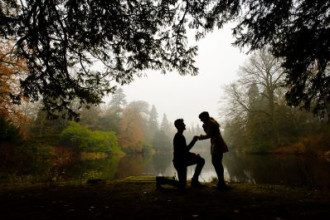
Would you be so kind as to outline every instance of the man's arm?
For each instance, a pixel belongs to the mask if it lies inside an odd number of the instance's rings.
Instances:
[[[188,144],[187,147],[188,151],[192,148],[199,138],[198,136],[194,136],[190,143],[189,142],[189,146]]]

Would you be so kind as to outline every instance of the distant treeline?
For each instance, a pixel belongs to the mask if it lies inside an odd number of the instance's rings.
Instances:
[[[127,103],[122,89],[119,89],[112,97],[110,102],[102,106],[93,106],[77,110],[80,114],[79,121],[72,121],[65,118],[65,112],[59,112],[63,117],[48,119],[47,113],[42,110],[44,106],[38,105],[26,104],[17,109],[24,120],[14,120],[4,115],[0,118],[0,148],[1,170],[6,171],[13,171],[12,174],[21,175],[35,173],[43,174],[43,179],[46,176],[54,176],[54,172],[58,173],[63,167],[80,159],[86,159],[111,158],[113,160],[125,154],[140,154],[144,156],[150,155],[157,151],[168,152],[172,151],[171,137],[174,132],[174,126],[167,120],[167,116],[163,114],[160,124],[158,120],[158,114],[155,106],[150,107],[148,103],[144,101],[135,101]],[[30,114],[23,114],[27,112]]]

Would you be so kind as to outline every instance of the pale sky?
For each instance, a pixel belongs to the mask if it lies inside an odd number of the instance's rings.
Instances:
[[[231,35],[231,31],[229,25],[222,29],[209,34],[204,38],[197,42],[199,48],[196,60],[196,65],[199,69],[199,74],[196,76],[181,76],[175,72],[170,72],[165,75],[157,72],[148,72],[146,77],[138,78],[128,85],[121,86],[128,102],[141,100],[148,102],[150,106],[155,105],[158,113],[158,119],[160,123],[165,112],[169,121],[172,122],[178,118],[183,118],[187,126],[200,124],[198,117],[199,113],[203,111],[208,111],[214,118],[219,118],[220,100],[223,96],[223,85],[228,84],[237,79],[237,72],[239,68],[247,59],[247,55],[238,48],[231,45],[234,39]]]

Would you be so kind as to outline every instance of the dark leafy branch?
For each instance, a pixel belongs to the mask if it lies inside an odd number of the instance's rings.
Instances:
[[[15,1],[6,1],[2,3],[9,10],[1,10],[1,17],[6,18],[7,23],[1,22],[0,31],[3,37],[17,37],[17,47],[20,55],[26,59],[29,67],[29,74],[21,83],[25,96],[37,101],[41,96],[49,114],[71,109],[70,104],[72,100],[79,99],[82,104],[99,104],[103,96],[114,91],[116,83],[124,84],[132,81],[134,76],[147,69],[178,70],[180,74],[197,74],[197,69],[194,65],[194,58],[198,49],[194,47],[188,48],[186,43],[185,28],[182,24],[184,15],[176,14],[185,5],[181,2],[173,1],[130,0],[104,1],[71,0],[63,1],[31,0],[23,4]],[[18,8],[20,9],[14,13],[6,13]]]
[[[16,45],[19,50],[19,55],[27,60],[29,68],[29,74],[22,82],[21,86],[26,96],[33,100],[43,98],[46,108],[50,113],[70,108],[70,102],[78,98],[82,104],[96,104],[100,102],[103,95],[113,91],[116,83],[123,84],[131,82],[135,76],[141,74],[144,70],[153,69],[165,71],[175,70],[182,74],[197,74],[197,69],[194,63],[194,59],[197,53],[197,47],[187,47],[186,28],[195,28],[197,40],[216,28],[222,28],[225,23],[233,21],[237,24],[232,33],[236,38],[234,45],[241,47],[249,47],[252,51],[267,46],[272,47],[272,54],[283,61],[286,77],[286,85],[289,89],[286,98],[291,105],[313,108],[315,112],[324,113],[330,104],[330,78],[328,69],[330,56],[330,2],[326,0],[278,0],[274,1],[264,0],[257,1],[251,0],[114,0],[111,1],[92,0],[29,0],[25,1],[9,0],[2,0],[0,14],[0,33],[3,38],[17,39]],[[95,68],[99,64],[103,68]]]

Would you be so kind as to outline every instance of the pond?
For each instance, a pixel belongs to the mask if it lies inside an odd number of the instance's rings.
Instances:
[[[25,160],[15,160],[15,166],[2,166],[0,173],[0,182],[4,183],[11,182],[56,182],[94,179],[99,178],[109,180],[122,179],[129,176],[157,176],[157,175],[178,177],[172,163],[172,153],[150,155],[144,157],[140,155],[133,156],[127,155],[121,158],[93,153],[93,155],[82,155],[81,159],[65,159],[65,155],[60,158],[65,162],[57,161],[34,160],[34,163],[29,163]],[[316,188],[325,188],[330,189],[330,162],[325,159],[291,155],[262,155],[240,154],[229,152],[224,155],[224,160],[225,180],[229,182],[235,182],[259,184],[270,184]],[[195,149],[206,161],[200,177],[200,182],[210,182],[216,175],[211,160],[209,152],[201,150]],[[188,180],[192,177],[195,166],[190,166],[188,169]]]
[[[260,184],[275,184],[293,186],[311,187],[326,188],[330,188],[330,162],[324,159],[310,158],[301,156],[289,155],[255,155],[247,154],[225,153],[224,158],[225,180],[231,182],[238,182]],[[172,154],[155,154],[149,160],[145,160],[140,156],[124,156],[119,162],[114,178],[123,178],[128,176],[137,175],[153,176],[157,175],[172,176],[177,176],[172,163]],[[211,159],[209,153],[200,153],[205,158],[206,162],[200,177],[200,181],[209,181],[216,176],[214,169],[211,163]],[[188,178],[192,177],[195,165],[188,168]]]

